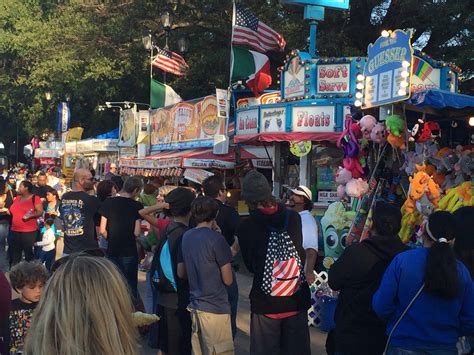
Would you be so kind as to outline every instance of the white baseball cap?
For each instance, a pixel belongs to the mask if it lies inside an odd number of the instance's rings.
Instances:
[[[294,189],[290,189],[293,194],[305,197],[311,201],[312,201],[312,193],[310,189],[305,186],[301,185]]]

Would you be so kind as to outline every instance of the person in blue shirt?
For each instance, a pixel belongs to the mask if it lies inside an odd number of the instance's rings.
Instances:
[[[454,217],[448,212],[438,211],[430,215],[424,227],[423,241],[424,247],[404,252],[396,256],[387,269],[378,290],[373,297],[373,308],[377,315],[388,322],[387,333],[389,335],[387,355],[457,355],[456,344],[459,336],[474,334],[474,289],[470,274],[466,267],[456,259],[454,252],[448,242],[454,238],[456,225]],[[407,308],[406,315],[401,316]],[[414,296],[420,291],[418,298]],[[412,305],[407,307],[414,298]]]

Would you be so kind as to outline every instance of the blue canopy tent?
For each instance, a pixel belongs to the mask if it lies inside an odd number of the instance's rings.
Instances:
[[[406,101],[406,104],[418,107],[419,108],[430,107],[434,109],[474,109],[474,97],[472,96],[435,89],[430,89],[432,90],[428,90],[415,93]]]
[[[115,129],[110,131],[99,135],[95,137],[92,138],[94,139],[118,139],[119,137],[119,128],[117,128]]]

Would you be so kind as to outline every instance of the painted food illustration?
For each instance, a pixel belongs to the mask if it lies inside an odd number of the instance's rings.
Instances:
[[[217,103],[215,97],[211,97],[205,99],[202,104],[201,120],[201,124],[202,130],[206,136],[213,136],[218,133],[219,129],[219,120],[217,116]]]
[[[121,122],[121,141],[124,142],[128,142],[134,138],[133,136],[135,132],[135,126],[134,128],[135,123],[134,116],[133,112],[129,111],[123,111],[122,110],[123,114]]]

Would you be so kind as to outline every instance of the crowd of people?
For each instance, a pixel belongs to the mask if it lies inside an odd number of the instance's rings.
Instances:
[[[254,169],[243,178],[241,196],[249,208],[249,216],[241,217],[226,201],[226,181],[218,174],[208,177],[197,190],[189,186],[170,186],[161,181],[110,174],[100,183],[88,169],[77,169],[70,187],[52,172],[10,175],[0,181],[0,263],[0,354],[140,354],[138,329],[134,325],[132,313],[140,309],[158,315],[161,320],[148,328],[149,344],[161,354],[233,354],[239,294],[236,273],[239,267],[236,257],[239,253],[253,280],[250,295],[250,354],[311,354],[307,311],[311,304],[310,285],[314,282],[318,248],[319,225],[310,213],[313,207],[311,190],[303,185],[293,189],[286,204],[277,200],[266,177]],[[424,247],[410,250],[400,241],[401,215],[398,207],[381,201],[374,206],[370,237],[359,243],[349,246],[329,270],[329,286],[340,292],[335,318],[335,327],[328,335],[326,344],[327,354],[346,355],[409,355],[427,354],[446,355],[457,354],[461,337],[474,334],[474,291],[471,277],[474,273],[473,207],[462,208],[454,214],[434,211],[423,228]],[[138,292],[139,269],[146,271],[146,293]],[[468,352],[470,338],[462,344]],[[19,295],[12,301],[12,292]]]

